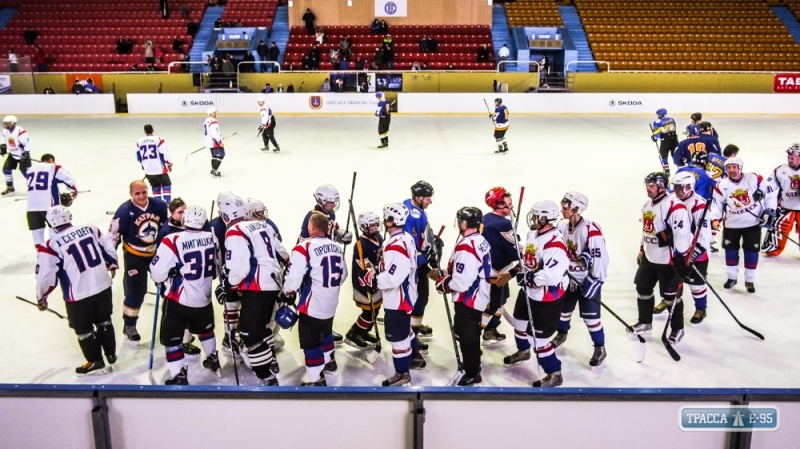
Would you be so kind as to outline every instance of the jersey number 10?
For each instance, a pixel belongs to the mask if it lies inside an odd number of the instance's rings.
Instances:
[[[75,263],[78,268],[79,272],[83,273],[87,268],[93,268],[101,264],[102,261],[94,244],[94,240],[90,237],[85,239],[81,240],[76,244],[72,244],[66,249],[66,253],[73,257]]]

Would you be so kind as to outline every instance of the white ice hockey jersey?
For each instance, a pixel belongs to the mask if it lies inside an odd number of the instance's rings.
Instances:
[[[397,310],[406,312],[410,314],[413,309],[418,297],[417,290],[417,253],[413,236],[399,229],[384,242],[382,266],[381,272],[376,276],[377,286],[383,293],[383,308],[390,310]]]
[[[27,211],[31,212],[38,211],[46,211],[51,207],[60,204],[58,184],[63,183],[71,193],[77,193],[77,188],[74,180],[68,172],[60,166],[52,163],[41,162],[34,165],[26,171],[26,177],[28,189],[27,200]]]
[[[675,195],[664,195],[658,201],[648,200],[642,207],[642,229],[643,233],[641,244],[648,261],[657,264],[670,264],[673,254],[673,248],[685,256],[692,241],[691,227],[692,223],[686,207]],[[665,237],[671,233],[673,242],[671,246],[659,246],[658,234],[663,232]]]
[[[708,259],[708,252],[712,238],[710,222],[711,220],[711,213],[709,210],[701,224],[701,219],[706,206],[706,201],[696,193],[692,193],[689,197],[681,201],[686,208],[690,216],[692,225],[690,226],[691,239],[693,239],[698,227],[703,226],[698,237],[697,245],[700,245],[706,252],[698,257],[695,261],[703,261]]]
[[[480,233],[476,232],[460,238],[449,260],[447,273],[451,276],[448,286],[453,292],[452,298],[453,302],[460,303],[477,310],[484,311],[489,303],[490,297],[491,267],[490,244]]]
[[[609,261],[609,257],[601,227],[594,222],[582,217],[572,230],[569,225],[569,220],[563,219],[558,222],[556,226],[565,241],[567,254],[569,261],[569,273],[580,285],[590,273],[594,279],[605,282]],[[590,266],[588,270],[583,264],[579,263],[579,256],[585,252],[590,260]]]
[[[19,160],[23,152],[27,152],[31,151],[31,147],[29,137],[25,129],[19,126],[15,126],[13,130],[3,129],[3,135],[4,141],[7,146],[7,150],[13,158]]]
[[[228,271],[228,280],[232,286],[236,286],[239,290],[258,291],[277,291],[281,288],[276,280],[282,274],[278,259],[287,260],[289,255],[278,238],[275,229],[265,221],[243,221],[233,225],[226,231],[225,242],[225,265]]]
[[[271,109],[267,106],[266,105],[260,108],[261,124],[261,125],[267,128],[271,125],[271,119],[272,113]]]
[[[207,306],[211,301],[212,281],[216,275],[216,258],[213,234],[211,232],[188,230],[166,236],[161,242],[151,263],[150,271],[153,282],[166,282],[166,297],[188,307],[198,308]],[[172,268],[176,268],[180,271],[178,276],[170,278],[169,273]]]
[[[765,208],[772,209],[782,208],[794,211],[800,211],[800,169],[793,169],[787,164],[783,164],[775,169],[766,180],[765,185]]]
[[[338,303],[340,286],[344,283],[348,274],[346,263],[343,259],[343,251],[341,246],[326,237],[313,237],[297,244],[292,251],[284,285],[284,292],[298,292],[298,299],[297,308],[299,312],[318,319],[328,319],[333,317]]]
[[[564,239],[555,227],[541,233],[535,230],[529,231],[526,238],[526,243],[523,255],[523,262],[527,271],[534,271],[533,285],[525,288],[527,297],[535,301],[549,302],[558,300],[563,294],[569,282],[567,274],[570,263],[567,253],[567,249]]]
[[[724,227],[734,229],[740,229],[760,225],[760,217],[763,211],[762,203],[754,201],[753,194],[761,188],[763,177],[754,173],[744,173],[737,182],[728,177],[718,183],[714,190],[712,208],[713,212],[713,218],[718,219],[724,215]]]
[[[162,138],[155,136],[146,136],[139,139],[136,146],[137,150],[137,159],[141,165],[146,175],[158,175],[167,173],[171,170],[172,163],[167,146]]]
[[[204,123],[204,133],[206,145],[209,148],[214,148],[222,146],[222,138],[220,130],[219,125],[216,119],[212,117],[207,117]]]
[[[99,293],[112,286],[112,280],[107,270],[117,268],[118,258],[112,242],[93,225],[71,226],[56,233],[44,244],[38,247],[38,262],[36,270],[37,294],[38,299],[46,298],[59,283],[66,302],[78,301]]]

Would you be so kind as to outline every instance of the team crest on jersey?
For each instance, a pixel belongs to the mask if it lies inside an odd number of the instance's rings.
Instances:
[[[323,105],[323,100],[321,96],[310,96],[309,99],[309,106],[313,109],[315,110],[320,109]]]
[[[745,189],[737,189],[730,195],[741,207],[745,207],[751,204],[750,192]]]
[[[790,188],[794,190],[796,190],[800,189],[800,175],[792,175],[790,179]]]
[[[528,244],[526,247],[525,252],[523,257],[523,261],[526,267],[530,268],[535,269],[538,264],[536,260],[536,247],[532,244]]]
[[[147,244],[151,244],[155,243],[156,237],[158,233],[158,227],[151,221],[146,221],[140,225],[139,230],[137,236],[142,242]]]
[[[654,224],[655,214],[653,211],[648,211],[643,214],[642,222],[643,224],[643,232],[650,234],[655,234],[655,228]]]
[[[10,135],[7,139],[8,143],[9,146],[16,147],[16,145],[15,138],[11,136]]]
[[[412,217],[416,218],[420,218],[421,215],[419,210],[414,208],[410,208],[409,212]]]
[[[577,260],[577,244],[571,240],[567,239],[566,242],[568,258],[571,260]]]

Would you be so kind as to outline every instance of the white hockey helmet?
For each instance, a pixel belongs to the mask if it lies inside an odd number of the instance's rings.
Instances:
[[[695,176],[690,172],[684,171],[675,174],[671,181],[671,184],[676,186],[678,185],[685,186],[689,186],[693,191],[696,180]]]
[[[558,217],[559,209],[558,205],[554,202],[549,200],[543,200],[534,204],[527,215],[528,226],[533,229],[534,224],[546,225],[547,224],[556,221]]]
[[[268,216],[268,212],[267,208],[262,201],[257,199],[249,198],[245,202],[245,219],[250,220],[258,221],[265,220]]]
[[[359,214],[357,221],[359,227],[363,233],[368,234],[374,234],[369,230],[373,226],[377,227],[376,233],[380,230],[381,222],[380,217],[376,214],[370,211]]]
[[[391,203],[384,206],[383,211],[383,215],[384,221],[390,221],[395,226],[399,227],[404,226],[409,215],[409,211],[405,204],[401,203]]]
[[[222,192],[218,198],[218,208],[223,221],[227,224],[237,219],[244,218],[245,216],[245,205],[244,200],[230,192]]]
[[[588,198],[583,194],[579,192],[575,191],[568,191],[564,196],[561,202],[563,203],[568,202],[571,209],[577,209],[576,213],[581,214],[587,209],[588,205]]]
[[[265,97],[263,96],[259,96],[257,99],[257,103],[261,105],[261,104],[265,103]]]
[[[740,172],[743,168],[743,161],[741,158],[737,157],[731,157],[726,160],[724,164],[727,169],[728,164],[729,165],[738,165]]]
[[[800,156],[800,143],[794,143],[793,145],[789,147],[786,151],[787,154],[793,154],[799,156]]]
[[[8,115],[4,117],[3,122],[4,124],[9,123],[16,125],[18,121],[17,117],[14,115]]]
[[[327,212],[334,212],[338,210],[340,204],[339,193],[337,189],[330,184],[325,184],[317,188],[315,192],[314,197],[317,203],[322,209],[327,211],[326,207],[327,203],[335,203],[333,210]]]
[[[61,205],[57,205],[52,207],[47,211],[46,215],[46,219],[52,228],[57,228],[71,223],[72,219],[72,214],[66,206]]]
[[[202,230],[208,219],[207,214],[204,208],[199,206],[189,206],[185,209],[182,220],[184,227],[189,229]]]
[[[214,107],[209,107],[207,110],[207,114],[208,116],[212,116],[217,113],[217,109]]]

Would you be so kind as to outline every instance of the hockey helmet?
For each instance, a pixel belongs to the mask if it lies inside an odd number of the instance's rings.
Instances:
[[[667,115],[667,111],[665,108],[661,108],[657,110],[656,113],[658,117],[663,117]]]
[[[265,103],[265,98],[263,96],[259,96],[258,98],[257,96],[257,102],[259,105],[263,105],[261,104]]]
[[[502,98],[499,98],[499,97],[495,99],[494,102],[499,105],[500,104],[502,104]]]
[[[17,117],[14,115],[8,115],[4,117],[3,122],[5,124],[9,124],[16,125],[18,121]]]
[[[527,221],[530,228],[534,230],[534,225],[538,223],[539,225],[543,226],[549,223],[556,221],[558,217],[559,209],[555,202],[548,200],[543,200],[534,204],[527,215]]]
[[[74,198],[72,194],[67,192],[65,192],[60,194],[60,204],[65,207],[68,207],[72,205]]]
[[[207,110],[207,114],[208,116],[212,116],[217,113],[217,109],[214,107],[209,107]]]
[[[738,165],[740,172],[743,168],[743,161],[741,158],[737,157],[731,157],[726,160],[724,166],[725,164],[726,170],[728,165]]]
[[[230,192],[223,192],[218,198],[218,208],[223,221],[228,224],[235,220],[244,218],[245,214],[245,205],[243,200],[239,197]]]
[[[394,226],[400,227],[405,225],[406,222],[409,215],[409,211],[405,204],[401,203],[391,203],[384,206],[383,211],[383,216],[384,222],[389,221]],[[360,223],[360,217],[359,219],[359,225]]]
[[[709,157],[708,153],[703,151],[696,151],[692,157],[692,164],[701,167],[706,167],[708,163]]]
[[[787,154],[793,154],[799,156],[800,156],[800,143],[795,143],[786,150]]]
[[[314,195],[316,201],[320,208],[330,213],[337,211],[340,205],[340,199],[338,190],[332,184],[325,184],[317,188]],[[328,203],[335,203],[334,209],[329,211],[326,207]]]
[[[666,174],[662,172],[653,172],[649,174],[644,178],[645,184],[655,184],[660,186],[666,188],[668,182],[668,178]]]
[[[702,121],[699,125],[699,128],[701,132],[707,132],[711,130],[712,126],[710,122],[706,121]]]
[[[571,209],[577,209],[576,213],[581,214],[585,211],[588,206],[588,198],[583,194],[579,192],[575,191],[568,191],[564,196],[561,202],[563,204],[568,202]]]
[[[693,113],[690,117],[692,121],[697,122],[702,120],[702,114],[699,112],[695,112],[697,113]]]
[[[267,208],[262,201],[257,199],[249,198],[245,202],[245,218],[248,220],[258,221],[262,220],[266,220],[268,216],[268,212]]]
[[[466,221],[466,228],[479,228],[481,224],[483,216],[482,212],[479,208],[467,206],[459,209],[456,215],[457,222]]]
[[[298,315],[295,309],[291,305],[285,304],[278,308],[275,314],[275,322],[283,329],[288,329],[295,325],[298,319]]]
[[[358,215],[357,222],[359,227],[364,234],[370,235],[374,235],[378,233],[380,229],[381,221],[379,216],[371,211],[367,211],[362,213]],[[375,232],[371,232],[371,228],[375,225]]]
[[[61,205],[57,205],[52,207],[47,211],[46,215],[46,219],[52,228],[57,228],[66,225],[70,224],[72,220],[72,215],[66,206]]]
[[[695,124],[691,124],[686,127],[686,131],[689,136],[695,135],[695,136],[699,135],[700,129],[701,128],[697,125]]]
[[[505,202],[505,198],[510,196],[510,193],[503,187],[494,187],[485,193],[485,203],[492,209],[499,209],[506,208]]]
[[[197,206],[188,206],[185,210],[183,216],[183,226],[188,229],[202,230],[208,219],[206,211],[203,207]]]
[[[411,190],[412,198],[421,197],[433,197],[434,193],[434,190],[431,184],[425,181],[421,180],[411,186]]]
[[[679,186],[677,185],[684,186],[690,186],[693,190],[696,180],[695,176],[691,172],[687,171],[683,171],[675,174],[671,182],[672,185]]]
[[[383,96],[384,98],[384,92],[380,91],[376,91],[375,93],[375,97],[380,100]]]

